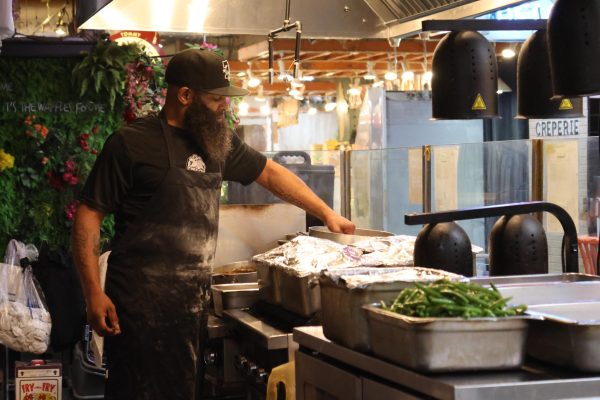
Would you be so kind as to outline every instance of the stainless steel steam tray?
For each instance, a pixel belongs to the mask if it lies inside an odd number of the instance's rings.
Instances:
[[[455,318],[417,318],[405,316],[385,310],[375,305],[366,306],[373,353],[378,357],[415,370],[427,372],[442,372],[476,370],[495,370],[520,368],[524,359],[528,322],[526,317],[474,318],[469,319]]]
[[[323,330],[326,337],[338,343],[360,351],[368,352],[371,348],[367,318],[362,306],[382,301],[389,302],[396,298],[401,290],[414,286],[414,282],[429,282],[441,279],[460,280],[467,279],[462,276],[439,270],[416,267],[398,267],[396,268],[357,268],[323,272],[319,279],[320,284],[321,308]]]
[[[587,372],[600,372],[600,301],[595,302],[588,302],[533,306],[529,307],[528,313],[544,319],[530,322],[530,336],[527,342],[527,353],[536,358],[557,365]]]
[[[223,316],[223,310],[244,308],[248,308],[258,301],[259,297],[259,289],[257,283],[240,283],[238,284],[219,284],[211,286],[215,314],[218,316]]]

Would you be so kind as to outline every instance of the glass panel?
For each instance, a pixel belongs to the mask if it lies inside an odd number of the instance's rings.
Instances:
[[[543,146],[544,170],[544,179],[543,192],[544,200],[559,205],[567,211],[575,223],[580,238],[597,234],[598,219],[597,217],[600,206],[600,169],[598,136],[575,139],[544,139]],[[562,266],[560,251],[563,234],[562,226],[552,215],[545,213],[544,218],[544,224],[549,246],[549,268],[551,272],[557,272],[561,270]],[[584,262],[580,259],[580,271],[584,272]]]

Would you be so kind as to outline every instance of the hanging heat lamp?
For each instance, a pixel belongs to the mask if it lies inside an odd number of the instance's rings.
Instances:
[[[517,68],[517,86],[518,114],[516,118],[535,118],[539,119],[552,118],[574,118],[583,116],[583,102],[581,98],[553,97],[552,81],[546,36],[546,30],[537,30],[524,43],[519,54]]]
[[[582,96],[600,93],[600,0],[556,0],[548,20],[548,41],[554,94],[565,96]]]
[[[433,110],[432,115],[434,119],[468,119],[489,118],[498,117],[497,96],[497,62],[493,47],[485,37],[476,31],[451,31],[439,43],[434,53],[432,68],[433,75],[431,84],[432,88],[432,100]]]

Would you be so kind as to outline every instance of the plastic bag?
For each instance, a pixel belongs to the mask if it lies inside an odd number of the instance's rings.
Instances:
[[[33,275],[32,269],[28,264],[28,256],[37,257],[37,250],[32,246],[28,247],[14,240],[9,243],[6,253],[5,263],[0,263],[0,343],[15,351],[39,354],[44,353],[48,348],[50,339],[51,325],[50,314],[44,300],[43,295]],[[23,259],[27,261],[23,262],[24,268],[19,265]]]

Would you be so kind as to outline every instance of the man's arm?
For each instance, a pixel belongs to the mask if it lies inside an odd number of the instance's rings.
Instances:
[[[86,300],[88,320],[93,329],[101,335],[115,335],[121,333],[115,308],[112,302],[105,294],[101,287],[100,282],[98,259],[100,255],[100,228],[104,214],[89,207],[82,203],[78,207],[75,217],[72,233],[72,251],[75,265],[78,271],[83,292]]]
[[[352,222],[339,215],[333,210],[322,200],[298,177],[286,168],[271,160],[267,160],[265,167],[262,172],[256,180],[261,185],[282,199],[303,209],[323,221],[332,232],[352,234],[355,230],[355,226]]]

